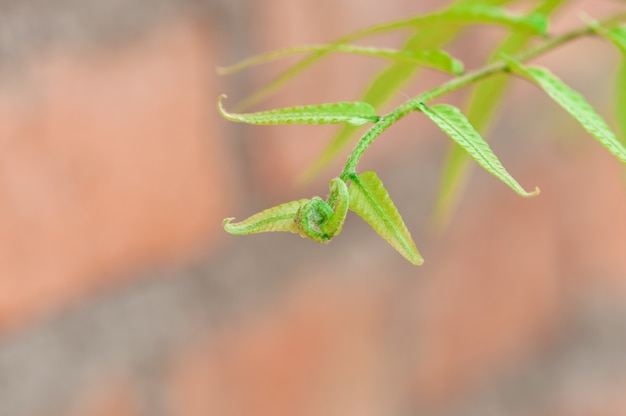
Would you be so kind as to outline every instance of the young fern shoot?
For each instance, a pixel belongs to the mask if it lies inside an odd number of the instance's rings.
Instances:
[[[221,70],[229,73],[295,53],[309,53],[308,57],[244,102],[249,104],[272,91],[316,61],[331,53],[357,53],[391,60],[392,64],[373,82],[360,101],[316,104],[249,113],[231,113],[223,107],[223,95],[218,98],[218,110],[222,116],[232,121],[253,124],[341,124],[345,126],[320,159],[322,163],[313,167],[316,171],[347,144],[359,125],[370,126],[356,144],[340,174],[329,182],[330,194],[326,199],[316,197],[288,202],[265,210],[240,222],[234,222],[232,217],[223,221],[226,232],[239,235],[278,231],[297,233],[318,242],[326,243],[341,232],[348,212],[352,211],[361,217],[400,254],[412,264],[421,265],[423,260],[408,229],[378,175],[370,171],[357,174],[357,165],[374,140],[388,128],[410,113],[421,112],[456,144],[447,164],[446,182],[442,188],[442,201],[449,201],[465,166],[464,157],[468,157],[524,198],[539,195],[539,187],[527,191],[505,168],[481,134],[501,96],[509,76],[519,76],[539,87],[621,162],[626,164],[626,91],[626,11],[603,20],[584,23],[578,28],[557,36],[547,36],[547,23],[555,11],[566,4],[568,0],[543,0],[529,15],[515,15],[507,12],[502,6],[511,1],[461,0],[442,11],[373,27],[346,36],[328,45],[296,47],[255,57]],[[624,57],[616,84],[622,87],[616,94],[619,111],[618,124],[623,132],[621,139],[582,96],[545,68],[527,66],[524,62],[585,36],[600,35],[619,48]],[[441,48],[457,36],[461,27],[470,24],[499,24],[510,30],[509,38],[496,50],[490,62],[475,70],[463,73],[463,64]],[[386,114],[379,114],[379,108],[406,81],[415,75],[420,66],[434,67],[452,74],[452,78],[408,100]],[[374,34],[408,28],[415,30],[402,49],[378,48],[351,45],[352,41]],[[430,101],[469,86],[476,86],[468,117],[457,107],[446,104],[428,105]],[[475,110],[481,103],[486,106],[481,111]],[[447,29],[442,37],[442,27]]]

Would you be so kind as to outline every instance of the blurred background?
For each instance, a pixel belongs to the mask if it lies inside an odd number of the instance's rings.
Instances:
[[[0,416],[139,416],[426,415],[437,416],[622,416],[626,414],[626,201],[622,166],[549,100],[529,84],[515,80],[490,136],[495,151],[524,187],[540,186],[540,197],[524,200],[492,177],[476,168],[447,228],[438,231],[430,224],[448,139],[418,115],[407,117],[380,137],[361,162],[360,169],[378,171],[427,261],[423,267],[412,267],[356,216],[349,216],[343,233],[327,246],[283,233],[234,238],[220,229],[223,217],[243,218],[271,205],[314,195],[326,196],[328,180],[338,174],[345,155],[305,185],[297,180],[328,143],[336,129],[328,126],[244,126],[219,119],[214,108],[218,94],[228,93],[227,108],[280,73],[293,58],[226,77],[217,77],[215,68],[275,48],[326,42],[362,27],[433,10],[446,4],[438,1],[275,0],[0,0]],[[256,108],[359,99],[362,89],[387,63],[363,57],[337,56],[317,65]],[[610,115],[611,80],[619,57],[612,47],[597,39],[583,39],[539,60],[584,94],[604,115]],[[449,49],[471,68],[479,65],[506,31],[491,27],[469,30]],[[558,32],[578,24],[581,9],[598,19],[623,5],[610,0],[573,2],[550,30]],[[419,80],[404,87],[389,107],[447,78],[425,70]],[[402,35],[371,38],[373,45],[401,46]],[[464,92],[449,97],[450,103],[463,103]]]

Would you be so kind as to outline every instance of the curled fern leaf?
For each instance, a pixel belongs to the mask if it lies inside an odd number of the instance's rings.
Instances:
[[[228,233],[236,235],[246,235],[267,232],[285,232],[298,233],[302,236],[318,242],[327,242],[341,232],[347,214],[349,203],[348,187],[344,181],[338,178],[333,178],[330,183],[330,194],[327,202],[317,196],[311,199],[302,199],[281,204],[265,210],[237,223],[233,223],[234,218],[226,218],[223,222],[223,227]]]
[[[334,178],[330,183],[331,194],[330,194],[327,202],[316,196],[299,209],[294,219],[301,235],[318,242],[327,242],[340,233],[343,227],[348,210],[349,202],[348,188],[344,181],[338,178]]]
[[[300,199],[300,200],[288,202],[265,210],[246,219],[237,223],[233,223],[234,218],[226,218],[223,222],[223,227],[228,233],[236,235],[247,235],[265,232],[284,232],[299,233],[300,231],[294,219],[299,210],[309,202],[309,199]]]

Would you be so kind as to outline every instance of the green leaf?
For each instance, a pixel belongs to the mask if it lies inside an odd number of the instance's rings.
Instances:
[[[374,171],[370,171],[351,178],[353,182],[349,188],[349,208],[369,223],[372,228],[387,241],[402,255],[409,261],[417,266],[423,264],[423,259],[415,246],[410,234],[384,186]]]
[[[361,47],[350,45],[337,45],[336,49],[340,51],[386,58],[394,61],[410,63],[416,65],[421,65],[432,68],[455,75],[460,75],[464,72],[464,67],[462,62],[452,57],[446,52],[442,50],[399,50],[384,48]]]
[[[218,110],[223,117],[231,121],[242,122],[250,124],[270,125],[281,124],[333,124],[346,123],[355,126],[361,125],[370,122],[376,122],[379,118],[375,113],[375,109],[369,104],[362,102],[342,102],[316,105],[300,106],[283,108],[266,111],[245,114],[229,113],[223,108],[222,101],[226,95],[221,95],[218,100]]]
[[[622,54],[626,55],[626,27],[617,27],[607,30],[606,36],[621,50]]]
[[[548,23],[545,15],[541,13],[534,13],[524,16],[511,15],[500,7],[486,4],[458,4],[441,13],[428,16],[428,20],[422,18],[421,20],[431,23],[452,23],[452,22],[464,24],[481,23],[497,24],[507,26],[512,29],[538,35],[546,35]],[[419,17],[414,19],[417,24],[422,23]]]
[[[435,223],[440,226],[447,222],[460,196],[464,182],[470,167],[470,159],[462,147],[453,142],[449,148],[443,167],[443,172],[435,210]],[[479,83],[472,91],[467,107],[468,119],[477,131],[485,135],[490,126],[491,121],[493,117],[509,83],[509,77],[501,74],[497,74]],[[520,50],[527,42],[529,35],[513,32],[497,50],[512,52]]]
[[[473,127],[457,107],[442,104],[429,107],[420,102],[420,110],[429,118],[445,133],[459,145],[481,166],[493,175],[505,183],[521,196],[528,197],[536,196],[539,192],[538,187],[532,192],[525,191],[519,184],[506,170],[493,152],[488,144]]]
[[[622,162],[626,164],[626,147],[619,140],[604,120],[593,108],[580,93],[572,89],[547,69],[535,67],[524,67],[522,64],[510,57],[505,57],[505,59],[512,70],[530,80],[541,88],[558,104],[580,123],[589,133]]]
[[[300,199],[302,200],[293,201],[282,204],[265,210],[237,223],[231,223],[235,218],[226,218],[223,222],[223,227],[228,233],[236,235],[246,235],[264,232],[284,232],[301,233],[294,219],[299,210],[309,202],[309,199]]]
[[[329,44],[322,45],[298,46],[274,51],[247,59],[231,66],[218,68],[218,73],[223,75],[230,74],[255,65],[263,64],[282,57],[294,54],[309,52],[338,52],[377,57],[399,62],[403,62],[426,66],[456,75],[463,74],[463,63],[452,57],[446,52],[441,50],[400,50],[388,48],[369,47],[346,44]]]
[[[626,27],[618,27],[607,29],[602,27],[596,22],[591,22],[590,25],[594,30],[608,39],[621,51],[622,59],[618,70],[615,76],[614,84],[615,106],[615,116],[621,135],[621,139],[622,143],[626,144]]]
[[[434,221],[437,225],[441,226],[447,223],[455,208],[462,192],[471,166],[469,159],[463,148],[452,142],[444,163],[442,177],[436,204]],[[484,80],[473,88],[467,104],[467,118],[474,128],[484,136],[488,133],[500,102],[510,82],[510,77],[503,74],[497,74]],[[531,34],[523,32],[512,32],[492,54],[489,61],[493,61],[500,58],[503,53],[513,55],[523,50],[533,37]],[[534,11],[547,17],[551,15],[568,0],[543,0]]]
[[[463,3],[459,3],[454,5],[443,11],[425,15],[418,16],[381,25],[369,29],[369,34],[377,33],[385,31],[395,30],[407,27],[413,27],[421,29],[430,29],[434,26],[456,24],[462,25],[479,24],[493,24],[505,26],[518,31],[541,35],[546,35],[547,31],[547,19],[545,15],[541,13],[532,13],[528,15],[513,15],[508,13],[500,7],[494,5],[477,3],[473,4]]]

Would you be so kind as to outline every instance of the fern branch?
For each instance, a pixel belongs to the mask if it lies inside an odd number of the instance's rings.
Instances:
[[[410,113],[416,111],[420,111],[420,104],[428,102],[487,78],[495,74],[509,71],[509,65],[503,60],[498,60],[466,74],[448,81],[406,101],[394,110],[380,117],[379,121],[364,134],[355,147],[342,171],[341,178],[347,181],[356,171],[356,167],[363,154],[375,139],[386,129]],[[562,45],[582,37],[597,35],[592,27],[586,25],[581,27],[551,38],[536,46],[518,54],[514,58],[521,63],[545,54],[550,51],[555,49]],[[626,21],[626,13],[620,13],[597,23],[603,27],[610,28],[618,25]]]

